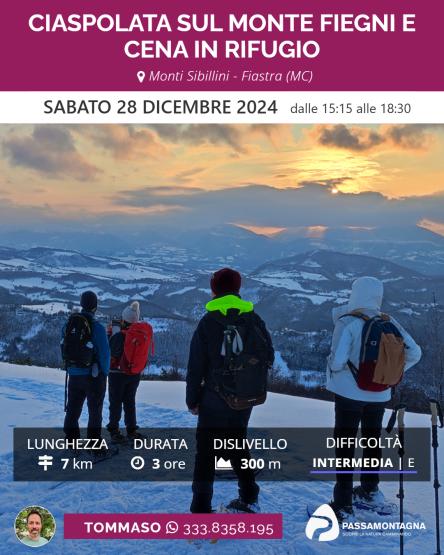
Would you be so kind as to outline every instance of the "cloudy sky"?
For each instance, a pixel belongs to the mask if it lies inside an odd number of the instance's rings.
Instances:
[[[272,233],[280,229],[302,226],[371,226],[391,222],[420,224],[444,235],[444,126],[406,125],[357,126],[331,125],[299,126],[275,125],[167,125],[145,126],[103,125],[60,126],[56,125],[16,126],[2,125],[0,129],[0,216],[4,225],[22,226],[50,221],[78,221],[103,222],[110,218],[120,218],[122,225],[137,221],[189,227],[226,223],[235,223],[259,232]]]

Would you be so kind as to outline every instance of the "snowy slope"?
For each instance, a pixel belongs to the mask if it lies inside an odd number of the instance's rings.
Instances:
[[[135,482],[91,483],[67,483],[59,488],[52,489],[54,483],[13,483],[12,478],[12,430],[14,426],[60,426],[63,418],[64,373],[54,369],[16,366],[0,363],[1,441],[0,445],[1,513],[3,525],[0,534],[0,553],[28,553],[27,548],[18,543],[13,532],[13,522],[19,510],[29,504],[39,504],[52,511],[58,524],[56,536],[45,549],[45,553],[88,554],[143,554],[166,553],[181,555],[196,552],[196,548],[183,540],[167,541],[62,541],[63,513],[69,512],[187,512],[190,500],[190,483],[139,483]],[[395,554],[399,552],[397,537],[342,537],[328,544],[308,540],[304,532],[307,519],[305,509],[307,502],[319,505],[330,500],[332,486],[330,482],[316,482],[290,483],[268,482],[261,484],[261,504],[263,512],[282,512],[284,516],[284,539],[247,541],[221,540],[216,545],[204,544],[199,552],[226,555],[248,554],[263,555],[321,554],[331,552],[348,555]],[[253,410],[252,426],[270,427],[285,426],[331,426],[333,422],[333,405],[328,402],[275,394],[271,394],[266,404]],[[142,382],[138,393],[139,419],[142,426],[194,426],[195,418],[186,411],[184,404],[184,382]],[[434,521],[432,484],[410,483],[406,486],[406,520],[421,518],[426,522],[427,532],[413,532],[406,540],[406,553],[429,554],[434,552]],[[235,482],[215,482],[214,505],[227,501],[237,495]],[[430,426],[428,416],[408,414],[406,418],[406,426]],[[395,500],[397,483],[384,483],[383,489],[389,499]],[[444,436],[441,440],[440,461],[444,461]]]

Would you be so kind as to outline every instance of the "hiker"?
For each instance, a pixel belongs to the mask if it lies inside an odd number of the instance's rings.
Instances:
[[[109,421],[107,428],[110,433],[112,442],[117,443],[123,443],[130,439],[143,438],[142,434],[137,432],[138,428],[136,416],[136,394],[140,381],[142,372],[147,365],[149,350],[154,353],[153,331],[151,325],[145,322],[140,322],[140,304],[135,301],[123,310],[119,329],[113,333],[111,328],[109,336],[109,341],[111,353],[111,366],[108,384],[109,390]],[[127,434],[127,438],[119,431],[119,425],[123,405],[124,419]]]
[[[64,431],[67,439],[75,439],[80,437],[79,421],[85,399],[87,400],[88,412],[87,437],[101,439],[102,414],[103,404],[106,388],[106,382],[110,364],[110,352],[105,328],[95,319],[98,301],[96,294],[92,291],[87,291],[81,294],[80,303],[82,308],[81,312],[71,314],[63,330],[62,337],[62,353],[68,378],[66,412],[64,424]]]
[[[394,318],[380,312],[383,298],[383,284],[379,279],[372,277],[360,277],[353,282],[350,298],[347,305],[333,309],[333,320],[335,324],[327,367],[327,389],[335,394],[335,438],[348,437],[356,437],[360,423],[362,437],[380,438],[385,405],[391,398],[391,386],[399,382],[404,372],[417,363],[421,357],[421,349],[410,336]],[[331,505],[339,520],[348,520],[353,514],[353,502],[371,510],[384,505],[384,496],[378,487],[379,481],[379,473],[361,474],[361,484],[353,489],[353,473],[341,474],[337,473],[332,504]],[[352,459],[354,455],[354,447],[338,447],[336,451],[336,459]],[[364,448],[363,458],[381,458],[381,448]],[[366,340],[363,350],[362,338],[365,334]],[[383,348],[379,349],[383,341]]]
[[[194,333],[191,343],[186,382],[186,403],[191,413],[198,416],[196,436],[196,454],[192,488],[193,496],[190,508],[192,513],[210,513],[215,472],[214,438],[245,438],[252,407],[265,401],[267,372],[274,360],[274,352],[270,336],[263,321],[254,311],[254,304],[240,298],[241,276],[236,270],[224,268],[213,274],[210,282],[213,299],[205,305],[207,312],[200,321]],[[227,507],[228,511],[257,512],[259,487],[255,481],[254,470],[241,470],[241,458],[251,458],[247,450],[216,452],[229,460],[238,478],[239,498],[232,501]],[[232,369],[238,366],[238,372]]]

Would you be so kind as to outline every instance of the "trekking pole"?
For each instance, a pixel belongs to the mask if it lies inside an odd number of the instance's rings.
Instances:
[[[405,428],[404,423],[404,416],[406,408],[406,404],[399,404],[394,407],[385,431],[390,434],[393,429],[397,418],[398,426],[398,434],[400,445],[398,450],[399,462],[399,491],[397,495],[400,501],[399,513],[400,515],[399,519],[400,525],[403,523],[404,497],[404,480],[403,476],[404,462],[404,456],[405,452],[404,447],[404,432]],[[404,538],[403,531],[400,529],[400,555],[403,555],[404,551]]]
[[[438,426],[438,419],[439,421],[439,427],[443,428],[444,424],[443,413],[440,404],[436,399],[429,399],[431,413],[432,433],[433,462],[434,470],[434,485],[433,485],[435,492],[435,510],[436,532],[436,555],[441,555],[440,542],[440,530],[439,507],[439,495],[438,490],[440,486],[438,475],[438,432],[437,434]]]
[[[398,450],[398,454],[400,459],[399,471],[400,469],[399,478],[399,490],[398,497],[400,501],[399,514],[399,519],[401,526],[403,523],[404,501],[404,479],[403,475],[404,465],[404,456],[405,452],[404,447],[405,434],[404,415],[405,413],[406,405],[399,405],[397,408],[398,434],[399,434],[400,446]],[[400,555],[404,555],[404,533],[402,529],[400,531]]]
[[[404,447],[405,433],[404,416],[407,406],[404,404],[399,404],[394,407],[390,418],[386,428],[386,433],[391,433],[397,420],[398,426],[398,434],[400,446],[398,450],[399,462],[399,491],[397,495],[400,501],[399,514],[399,522],[401,526],[403,523],[404,501],[404,479],[403,475],[404,465],[404,457],[405,451]],[[400,555],[404,555],[404,535],[402,530],[400,530]]]
[[[67,398],[68,380],[68,370],[67,363],[66,361],[64,366],[65,372],[65,380],[64,399],[64,411],[66,414],[67,410]]]

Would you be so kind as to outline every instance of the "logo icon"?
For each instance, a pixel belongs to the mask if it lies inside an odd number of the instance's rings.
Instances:
[[[219,457],[215,457],[215,469],[218,470],[232,470],[232,466],[230,460],[226,460],[222,457],[218,458]]]
[[[178,532],[179,528],[179,526],[177,522],[175,521],[169,521],[166,525],[166,534],[174,534]]]
[[[53,465],[53,456],[48,455],[44,454],[46,455],[40,455],[38,458],[38,464],[39,466],[43,466],[44,471],[47,471],[49,467]]]
[[[328,541],[332,541],[338,538],[340,532],[338,520],[332,508],[327,504],[323,504],[312,514],[306,526],[305,531],[306,535],[311,541],[316,531],[320,529],[328,529],[319,534],[318,541],[323,542]]]

